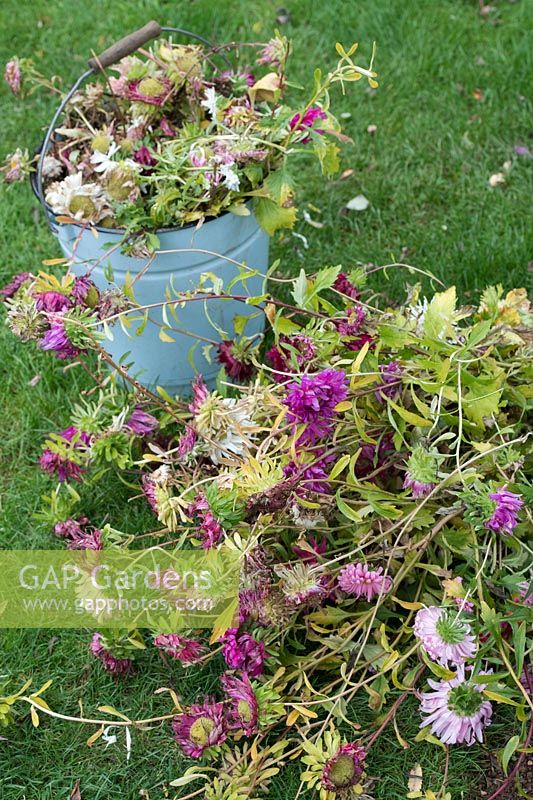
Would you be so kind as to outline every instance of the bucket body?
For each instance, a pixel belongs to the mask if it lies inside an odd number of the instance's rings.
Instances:
[[[79,226],[52,223],[64,254],[70,259],[76,242],[72,270],[78,277],[88,273],[99,289],[108,289],[112,286],[106,277],[111,266],[113,284],[123,286],[129,273],[136,301],[143,307],[175,298],[175,293],[196,290],[203,272],[220,279],[225,291],[231,282],[243,269],[220,256],[225,256],[261,273],[236,282],[231,288],[231,294],[252,297],[261,295],[268,266],[269,237],[259,226],[254,215],[242,216],[226,213],[197,228],[193,226],[159,231],[160,248],[148,267],[148,259],[125,256],[117,249],[106,256],[107,249],[120,241],[121,232],[99,228],[96,235],[90,230],[80,231]],[[236,316],[249,317],[242,332],[247,336],[261,333],[265,319],[259,309],[239,300],[209,299],[191,301],[175,307],[176,318],[168,309],[165,323],[162,307],[149,309],[149,320],[141,335],[134,334],[141,321],[133,323],[129,337],[118,323],[110,328],[114,341],[105,340],[102,344],[117,363],[122,358],[132,376],[151,389],[160,386],[171,394],[188,394],[193,377],[200,372],[208,386],[213,386],[220,367],[213,347],[211,364],[204,355],[205,339],[221,341],[223,330],[229,339],[235,338],[234,325]],[[165,342],[160,339],[161,327],[175,342]],[[164,252],[174,250],[196,250],[196,252]],[[206,283],[212,286],[212,276]]]

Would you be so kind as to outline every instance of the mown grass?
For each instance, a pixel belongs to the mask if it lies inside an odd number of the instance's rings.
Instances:
[[[295,230],[308,239],[308,248],[289,232],[273,242],[273,253],[287,274],[331,263],[389,263],[400,259],[432,272],[470,298],[488,283],[500,282],[507,288],[525,284],[531,250],[527,222],[530,162],[514,155],[514,144],[530,144],[527,30],[531,23],[531,5],[503,0],[484,18],[475,0],[332,1],[286,0],[291,20],[282,27],[295,43],[294,82],[307,80],[315,67],[334,63],[334,41],[361,41],[361,59],[369,58],[372,40],[377,40],[381,87],[375,93],[360,87],[334,98],[336,108],[352,116],[344,123],[354,143],[345,149],[343,168],[353,170],[349,177],[327,183],[303,162],[300,177],[302,207],[313,205],[312,216],[324,224],[319,231],[300,220]],[[43,73],[59,73],[67,86],[81,71],[91,48],[98,50],[150,18],[193,30],[217,41],[267,39],[276,26],[277,3],[264,0],[197,0],[193,2],[102,0],[76,6],[63,0],[35,0],[30,4],[3,0],[0,16],[0,61],[14,54],[34,57]],[[86,748],[85,742],[92,730],[46,719],[36,731],[26,717],[8,731],[9,741],[0,743],[0,800],[56,800],[67,797],[79,777],[83,800],[136,799],[143,788],[152,800],[167,797],[164,788],[185,766],[165,727],[134,735],[132,759],[127,763],[123,746]],[[86,385],[85,376],[16,341],[3,329],[0,334],[0,392],[2,399],[0,546],[7,548],[46,548],[59,546],[47,529],[32,518],[42,492],[52,488],[35,464],[44,434],[67,425],[69,404]],[[75,631],[16,631],[1,634],[0,673],[13,675],[14,685],[31,676],[36,685],[54,679],[46,697],[53,708],[76,716],[82,698],[85,712],[94,715],[99,704],[111,704],[134,716],[166,713],[165,699],[152,693],[160,685],[172,686],[187,699],[215,684],[213,670],[184,672],[168,667],[154,654],[143,654],[138,674],[120,684],[101,672],[87,654],[88,633]],[[404,704],[398,718],[399,729],[410,749],[402,749],[392,729],[386,729],[369,758],[369,772],[378,779],[373,790],[376,800],[398,800],[405,797],[408,771],[418,760],[423,766],[426,786],[439,789],[445,769],[442,750],[414,744],[418,721],[415,704]],[[38,270],[42,260],[59,254],[28,187],[3,188],[0,200],[0,283],[19,270]],[[22,104],[2,88],[1,152],[37,145],[56,101],[52,97],[36,95]],[[127,503],[122,487],[114,485],[89,492],[90,513],[95,524],[108,515],[115,526],[134,533],[151,525],[141,502]],[[477,779],[483,767],[483,750],[457,748],[450,756],[449,785],[453,800],[478,798]],[[272,800],[288,800],[296,795],[298,779],[295,767],[269,790]],[[405,276],[392,271],[375,274],[374,288],[397,297]],[[348,199],[363,193],[372,205],[363,213],[340,214]],[[490,189],[487,179],[511,161],[505,186]],[[369,720],[366,697],[359,698],[350,711],[353,720]],[[378,126],[374,136],[367,133],[369,123]],[[181,798],[189,789],[168,793]]]

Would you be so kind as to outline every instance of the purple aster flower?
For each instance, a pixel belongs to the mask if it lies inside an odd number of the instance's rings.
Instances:
[[[327,115],[319,106],[311,106],[302,114],[297,114],[292,117],[289,122],[290,129],[294,131],[305,131],[312,128],[316,134],[322,135],[326,132],[322,129],[313,127],[314,123],[319,119],[327,119]],[[311,141],[311,137],[308,133],[301,141],[303,143],[307,143]]]
[[[247,674],[243,673],[241,678],[228,674],[222,675],[220,680],[223,691],[227,694],[231,701],[227,717],[228,728],[232,730],[243,730],[246,736],[251,736],[257,732],[258,722],[258,703],[252,686]]]
[[[207,651],[207,648],[201,643],[194,639],[189,638],[176,634],[161,634],[154,637],[154,645],[170,657],[181,662],[185,666],[189,666],[200,661]]]
[[[310,464],[299,464],[291,460],[283,469],[284,476],[287,478],[294,478],[295,487],[296,494],[304,497],[311,493],[331,494],[331,487],[328,480],[328,465],[335,461],[334,453],[327,457],[322,457],[323,450],[315,454],[317,457],[315,461]]]
[[[336,278],[332,288],[352,299],[357,300],[359,296],[359,292],[355,285],[350,280],[346,273],[340,272]]]
[[[137,163],[143,166],[149,168],[157,165],[158,159],[154,157],[150,151],[147,147],[143,145],[133,153],[133,160]]]
[[[156,494],[156,483],[150,475],[142,475],[142,490],[152,510],[156,514],[158,514],[158,510]]]
[[[304,543],[309,546],[306,548],[302,547],[297,544],[293,545],[292,549],[295,555],[299,556],[303,562],[315,565],[319,563],[319,557],[325,555],[327,548],[327,540],[325,536],[318,542],[314,537],[310,536],[308,541]]]
[[[217,345],[217,359],[225,368],[227,375],[234,380],[241,382],[245,382],[249,381],[253,373],[253,365],[239,357],[235,350],[234,341],[223,341]]]
[[[287,386],[287,395],[283,403],[288,406],[287,419],[295,427],[302,424],[306,426],[298,440],[298,444],[311,444],[331,433],[336,412],[335,407],[347,397],[346,374],[341,370],[334,370],[328,368],[314,376],[303,375],[300,384],[292,383]]]
[[[465,744],[469,747],[477,741],[482,743],[484,728],[490,725],[492,713],[491,703],[483,697],[482,693],[487,686],[466,680],[464,666],[458,666],[456,678],[446,681],[427,680],[433,692],[421,693],[420,712],[427,715],[419,727],[431,726],[431,733],[438,737],[443,744]]]
[[[229,628],[225,633],[221,639],[223,646],[223,656],[228,666],[233,669],[240,669],[247,673],[252,678],[260,676],[264,670],[264,662],[266,658],[266,651],[264,643],[255,639],[249,633],[239,633],[238,628]]]
[[[395,361],[391,361],[388,365],[379,365],[379,370],[382,377],[382,383],[378,385],[375,391],[375,395],[378,400],[383,401],[387,398],[394,399],[399,392],[403,370],[399,363]]]
[[[16,57],[7,62],[5,67],[4,78],[14,95],[16,95],[20,92],[21,84],[21,77],[20,62]]]
[[[207,698],[202,704],[196,704],[191,706],[188,712],[176,716],[172,722],[172,726],[176,742],[181,748],[185,754],[192,758],[199,758],[210,748],[223,743],[226,738],[226,729],[223,703],[218,703]]]
[[[46,350],[53,350],[58,358],[63,360],[77,356],[81,351],[72,344],[69,339],[62,319],[55,319],[52,323],[49,329],[45,334],[40,343],[41,349]]]
[[[376,444],[366,443],[362,445],[360,454],[356,462],[354,471],[358,478],[366,478],[377,470],[384,466],[389,456],[395,451],[392,433],[385,433]],[[391,470],[390,467],[381,471],[380,475],[385,476],[390,474]]]
[[[209,395],[209,391],[206,386],[201,375],[197,375],[192,382],[192,386],[193,398],[191,403],[189,406],[189,410],[196,415]]]
[[[469,624],[459,614],[440,607],[431,606],[420,609],[416,615],[413,630],[415,635],[419,640],[431,659],[444,666],[461,664],[466,660],[474,657],[477,651],[477,646]]]
[[[529,157],[529,158],[533,157],[533,155],[527,146],[521,145],[515,145],[514,150],[515,154],[520,157]]]
[[[76,305],[84,307],[93,308],[98,304],[100,298],[100,294],[96,286],[92,280],[84,276],[82,276],[75,279],[72,289],[71,295]]]
[[[364,309],[361,305],[356,305],[346,310],[346,317],[342,319],[333,321],[337,330],[342,337],[353,337],[359,335],[362,324],[365,321],[366,313]]]
[[[83,516],[76,519],[71,518],[61,522],[56,523],[54,529],[55,535],[70,538],[78,534],[82,529],[82,527],[89,523],[88,518]]]
[[[414,498],[419,499],[426,497],[437,485],[438,456],[419,445],[415,447],[410,456],[407,463],[407,469],[403,483],[403,488],[410,490]]]
[[[125,423],[125,428],[130,432],[138,436],[143,436],[152,433],[158,426],[158,420],[152,415],[144,411],[141,406],[136,406],[132,413]]]
[[[383,576],[383,567],[379,567],[375,570],[370,570],[366,564],[360,563],[348,565],[341,570],[338,577],[338,584],[340,589],[345,592],[358,598],[365,597],[368,602],[371,602],[374,597],[388,593],[391,589],[393,584],[390,576]]]
[[[321,785],[328,792],[332,792],[336,796],[341,797],[359,782],[360,777],[364,770],[364,763],[366,756],[366,752],[359,744],[352,742],[339,747],[334,756],[328,759],[324,767],[321,778]]]
[[[516,494],[509,491],[504,486],[493,493],[489,494],[489,498],[495,503],[494,510],[491,516],[484,524],[485,528],[501,533],[508,534],[512,534],[517,524],[517,515],[520,509],[523,505],[523,501],[520,494]]]
[[[6,300],[14,296],[21,287],[32,279],[31,273],[23,272],[18,274],[6,285],[0,290],[0,297],[2,300]]]
[[[202,494],[198,494],[193,502],[189,505],[188,510],[189,515],[195,518],[199,526],[199,531],[203,539],[202,546],[205,549],[210,549],[217,545],[223,537],[225,532],[224,529],[213,513],[206,497]]]
[[[196,444],[197,436],[196,432],[192,426],[186,426],[186,430],[180,437],[178,444],[178,454],[180,458],[183,458],[191,452]]]
[[[315,358],[316,352],[316,348],[312,338],[304,334],[295,334],[291,336],[284,336],[280,337],[279,346],[274,346],[265,354],[272,364],[275,371],[273,377],[278,382],[283,381],[286,376],[275,373],[294,373],[293,358],[295,358],[298,369],[308,365]]]
[[[90,646],[90,651],[101,663],[104,669],[117,675],[127,673],[132,669],[133,663],[132,659],[128,658],[118,658],[108,649],[104,645],[104,638],[102,634],[97,632],[93,636]]]
[[[47,312],[58,312],[66,310],[71,304],[69,299],[64,295],[55,291],[48,291],[46,292],[38,293],[34,295],[37,310]]]
[[[71,459],[66,456],[60,455],[47,448],[44,451],[39,461],[40,467],[51,475],[57,474],[58,480],[62,482],[71,478],[79,481],[84,470],[76,461]],[[73,455],[77,452],[83,453],[90,446],[90,436],[73,426],[69,426],[68,428],[58,434],[65,440],[65,444],[71,443],[70,451]]]

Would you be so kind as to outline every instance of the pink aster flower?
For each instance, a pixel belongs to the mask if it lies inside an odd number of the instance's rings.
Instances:
[[[32,278],[31,274],[27,272],[23,272],[18,274],[6,285],[0,290],[0,299],[5,300],[12,298],[24,284],[29,282]]]
[[[392,580],[390,576],[383,576],[383,567],[379,567],[375,570],[370,570],[366,564],[360,563],[348,565],[341,570],[338,577],[338,584],[341,590],[358,598],[365,597],[368,602],[371,602],[374,597],[388,593],[392,587]]]
[[[138,436],[143,436],[152,433],[158,426],[158,420],[152,415],[144,411],[141,406],[136,406],[132,413],[125,423],[125,428],[130,432]]]
[[[227,674],[222,675],[220,680],[222,688],[231,700],[227,718],[228,728],[234,730],[243,730],[246,736],[250,736],[257,732],[259,710],[257,700],[252,686],[247,674],[243,673],[241,678],[233,675]]]
[[[477,645],[471,631],[471,625],[462,619],[458,613],[453,613],[444,608],[432,606],[421,609],[417,612],[413,629],[415,635],[420,641],[430,658],[443,666],[451,665],[460,665],[466,660],[474,657],[477,651]]]
[[[117,78],[113,77],[108,77],[108,83],[112,93],[116,96],[121,97],[126,97],[127,93],[128,82],[126,76],[121,76]]]
[[[359,292],[355,285],[350,280],[346,273],[340,272],[336,278],[332,288],[352,299],[357,300],[359,296]]]
[[[76,520],[70,519],[56,524],[54,530],[56,535],[65,537],[67,541],[67,548],[73,550],[93,550],[98,551],[103,549],[102,535],[102,531],[89,524],[89,520],[85,517],[81,517]]]
[[[222,539],[225,532],[223,527],[213,513],[206,497],[201,493],[196,496],[194,501],[189,505],[188,510],[189,515],[194,518],[199,527],[199,532],[203,540],[201,545],[205,549],[210,549],[216,546]]]
[[[229,377],[239,382],[245,382],[249,381],[253,373],[253,365],[239,357],[239,354],[235,352],[234,341],[223,341],[217,345],[217,360],[223,365],[228,376]]]
[[[189,406],[189,410],[196,415],[209,395],[209,391],[203,380],[202,376],[198,374],[194,379],[192,383],[192,387],[193,399]]]
[[[103,635],[97,632],[93,636],[90,646],[90,651],[101,663],[104,669],[117,675],[126,673],[132,669],[133,663],[132,659],[128,658],[118,658],[108,649],[103,645]]]
[[[335,326],[340,335],[344,337],[353,337],[359,335],[362,324],[365,321],[366,313],[364,309],[361,305],[356,305],[346,310],[346,317],[339,320],[335,320]]]
[[[379,365],[379,369],[382,379],[382,383],[378,385],[375,391],[375,395],[378,400],[383,401],[387,398],[393,399],[399,392],[401,385],[401,379],[403,371],[401,365],[395,361],[391,361],[388,365]]]
[[[509,491],[504,486],[493,493],[489,494],[489,498],[495,503],[494,510],[491,516],[484,524],[485,528],[501,533],[508,534],[512,534],[518,522],[517,515],[520,509],[523,505],[523,501],[520,494],[516,494]]]
[[[162,117],[159,123],[159,126],[163,135],[171,137],[176,136],[176,131],[175,129],[166,117]]]
[[[65,481],[70,478],[74,480],[80,480],[84,470],[76,461],[69,458],[68,455],[64,456],[54,452],[49,449],[45,449],[39,461],[40,467],[45,471],[52,475],[57,473],[57,477],[60,482]],[[65,440],[65,445],[71,444],[70,450],[74,454],[77,450],[81,454],[90,446],[90,436],[73,426],[70,426],[58,434]]]
[[[299,384],[292,383],[287,386],[287,395],[283,403],[288,406],[287,419],[295,427],[305,423],[305,429],[298,440],[298,444],[312,444],[331,433],[336,412],[335,407],[347,397],[346,374],[341,370],[334,370],[328,368],[313,376],[303,375]]]
[[[197,436],[196,432],[193,427],[187,425],[185,432],[180,437],[178,444],[178,454],[180,458],[183,458],[191,452],[196,444]]]
[[[199,758],[210,748],[223,743],[226,738],[226,729],[223,703],[218,703],[207,698],[202,704],[196,704],[191,706],[188,712],[176,716],[172,722],[172,726],[176,742],[181,748],[185,754],[192,758]]]
[[[427,680],[433,692],[422,693],[420,709],[422,714],[428,714],[419,727],[431,726],[431,733],[435,735],[445,744],[465,744],[469,747],[477,741],[482,743],[484,728],[490,725],[492,714],[492,704],[483,698],[482,693],[486,685],[474,683],[465,678],[464,666],[458,666],[456,677],[448,681]]]
[[[64,295],[55,291],[48,291],[46,292],[38,293],[34,295],[37,310],[47,312],[58,312],[66,310],[71,304],[70,300]]]
[[[161,634],[154,637],[154,645],[170,657],[181,662],[185,666],[189,666],[200,661],[207,651],[207,648],[201,643],[196,640],[176,634]]]
[[[327,115],[319,106],[312,106],[306,110],[303,114],[297,114],[292,117],[289,122],[290,129],[296,131],[304,131],[312,128],[316,134],[322,135],[326,132],[322,129],[313,127],[315,123],[318,119],[327,119]],[[307,143],[312,140],[310,135],[307,135],[301,139],[301,143]]]
[[[266,651],[264,643],[255,639],[249,633],[239,633],[238,628],[229,628],[225,633],[221,639],[223,646],[223,656],[228,666],[233,669],[240,669],[247,673],[252,678],[260,676],[263,672],[264,668],[264,662],[266,658]]]
[[[20,92],[21,84],[21,73],[19,60],[15,57],[6,63],[4,75],[5,80],[9,86],[13,94],[16,95]]]
[[[54,351],[57,358],[64,360],[71,358],[76,357],[81,351],[73,345],[69,339],[65,329],[63,320],[57,317],[51,324],[50,328],[43,337],[40,343],[41,349]]]
[[[333,757],[329,758],[325,765],[321,779],[321,783],[323,788],[340,796],[347,792],[360,781],[359,779],[364,770],[364,761],[366,757],[366,751],[358,744],[353,742],[341,746]]]

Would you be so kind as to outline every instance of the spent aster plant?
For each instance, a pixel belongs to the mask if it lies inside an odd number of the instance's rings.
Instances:
[[[127,237],[144,233],[146,244],[152,249],[157,245],[156,230],[200,223],[228,211],[241,215],[250,215],[250,203],[261,226],[270,234],[282,227],[292,227],[296,219],[294,167],[299,155],[316,157],[325,176],[333,175],[339,168],[339,144],[347,140],[330,108],[330,88],[366,78],[372,87],[378,86],[372,66],[360,67],[351,60],[357,46],[347,51],[338,43],[339,62],[327,75],[315,70],[312,90],[289,104],[286,98],[291,42],[279,34],[267,44],[224,46],[225,57],[234,57],[234,68],[219,56],[221,48],[177,43],[161,39],[149,49],[123,59],[75,93],[53,135],[50,149],[41,157],[46,202],[51,212],[76,224],[123,229]],[[40,86],[59,90],[41,75],[29,59],[12,58],[5,67],[5,79],[15,96]],[[3,179],[11,183],[23,180],[36,165],[21,149],[7,156]],[[222,356],[231,357],[230,351],[222,350]]]
[[[206,670],[205,692],[184,701],[174,691],[160,722],[195,765],[176,778],[176,786],[203,779],[205,798],[268,796],[270,779],[290,761],[302,758],[301,781],[322,800],[369,797],[374,743],[390,722],[402,727],[395,711],[405,699],[421,711],[418,741],[458,746],[491,741],[490,721],[501,719],[510,730],[506,766],[527,751],[531,727],[531,581],[530,570],[531,432],[527,414],[531,407],[531,310],[524,291],[490,287],[477,306],[460,307],[453,287],[419,301],[421,286],[406,286],[406,302],[390,304],[381,296],[368,305],[364,271],[329,267],[293,281],[291,297],[272,292],[256,301],[270,323],[266,342],[225,334],[217,389],[196,378],[187,397],[172,397],[145,389],[119,364],[113,377],[99,331],[144,311],[131,297],[113,295],[112,311],[89,282],[75,283],[71,276],[23,273],[4,290],[8,324],[22,340],[39,344],[52,324],[60,320],[76,353],[66,354],[74,370],[85,366],[99,385],[77,402],[46,443],[42,463],[52,487],[40,517],[68,548],[103,549],[145,546],[232,556],[239,566],[239,607],[217,620],[210,636],[196,627],[163,629],[154,619],[144,650],[139,633],[96,633],[91,650],[102,668],[127,678],[135,654],[135,670],[150,669],[150,658],[163,658],[172,669]],[[85,483],[112,485],[113,476],[121,477],[140,513],[136,533],[116,531],[104,517],[85,516]],[[161,108],[138,98],[150,89],[154,102],[167,89],[139,81],[134,102]],[[369,702],[368,719],[355,718],[351,700]],[[196,295],[192,291],[166,300],[168,305],[190,302]],[[286,287],[286,277],[273,274],[271,284]],[[205,346],[215,360],[220,348]]]

